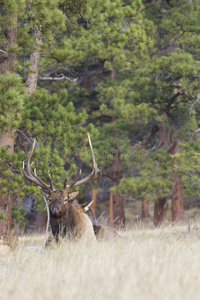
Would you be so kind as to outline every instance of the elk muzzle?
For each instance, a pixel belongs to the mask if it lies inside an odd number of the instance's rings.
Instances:
[[[54,214],[58,214],[60,212],[60,208],[58,206],[54,206],[51,208],[51,212]]]

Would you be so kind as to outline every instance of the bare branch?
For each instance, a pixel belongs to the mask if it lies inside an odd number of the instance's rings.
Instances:
[[[48,202],[46,199],[47,198],[43,195],[46,206],[47,214],[47,218],[46,231],[44,244],[45,246],[48,239],[48,232],[50,220],[50,212]]]
[[[58,77],[43,77],[39,75],[38,78],[38,80],[47,81],[47,80],[54,81],[59,80],[63,80],[65,79],[73,83],[76,82],[79,78],[80,77],[74,78],[70,78],[66,76],[62,75],[64,74],[59,74],[62,76]]]
[[[24,132],[19,129],[17,129],[16,132],[17,132],[24,136],[24,137],[31,145],[33,142],[33,140],[25,134],[24,133]]]
[[[200,97],[200,95],[190,107],[189,117],[191,115],[192,109],[195,104],[199,101]]]
[[[0,52],[7,54],[9,53],[0,49]]]

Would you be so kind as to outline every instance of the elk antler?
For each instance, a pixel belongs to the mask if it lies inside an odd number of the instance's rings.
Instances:
[[[54,187],[52,178],[49,170],[48,173],[50,180],[50,185],[46,184],[41,178],[40,179],[36,172],[36,169],[34,169],[34,173],[31,168],[32,164],[30,164],[32,155],[35,147],[36,141],[36,139],[34,139],[32,147],[28,156],[26,167],[26,172],[24,166],[25,164],[23,160],[23,165],[21,170],[25,177],[37,185],[43,190],[46,192],[46,191],[51,192],[56,190]],[[93,169],[91,173],[86,177],[80,180],[81,174],[81,169],[78,173],[75,180],[71,183],[67,185],[67,174],[64,184],[64,188],[63,192],[68,191],[73,187],[76,187],[82,184],[87,182],[95,176],[96,174],[101,173],[100,169],[98,169],[95,159],[95,158],[89,134],[88,133],[88,138],[92,156],[93,164]]]
[[[80,169],[76,176],[75,180],[71,183],[68,185],[67,184],[67,180],[68,174],[67,172],[66,177],[64,183],[64,187],[63,191],[66,191],[71,189],[75,184],[79,179],[80,181],[81,173],[82,175],[82,170]]]
[[[76,187],[87,182],[91,179],[97,174],[100,173],[101,175],[101,173],[100,169],[98,169],[95,159],[95,158],[92,146],[91,140],[89,135],[88,133],[88,138],[91,151],[93,163],[93,169],[91,173],[86,177],[80,180],[79,181],[81,174],[81,170],[79,171],[79,175],[77,179],[72,183],[68,185],[67,186],[65,182],[64,188],[64,191],[66,191],[72,188],[72,187]]]
[[[25,164],[23,160],[23,162],[22,171],[25,177],[36,184],[37,185],[42,189],[47,190],[49,192],[55,190],[53,186],[52,179],[51,181],[51,185],[48,185],[38,177],[36,173],[36,169],[34,170],[34,174],[33,172],[31,168],[31,167],[30,163],[33,152],[35,147],[36,141],[36,139],[34,139],[32,147],[28,156],[26,167],[26,172],[25,169],[24,164]]]

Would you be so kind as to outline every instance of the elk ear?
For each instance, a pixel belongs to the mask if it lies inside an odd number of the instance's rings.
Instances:
[[[80,205],[84,211],[84,212],[88,211],[91,206],[93,202],[93,200],[90,200],[90,201],[84,204],[82,204]]]
[[[74,199],[79,195],[79,191],[75,191],[77,192],[72,192],[68,194],[68,199],[66,200],[70,201]]]

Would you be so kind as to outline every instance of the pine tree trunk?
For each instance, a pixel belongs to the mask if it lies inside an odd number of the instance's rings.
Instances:
[[[125,224],[124,203],[124,198],[120,195],[110,193],[109,202],[109,222],[111,226],[114,226],[119,228],[124,226]],[[119,185],[120,181],[122,177],[122,164],[119,153],[117,153],[116,158],[112,160],[112,164],[111,177],[113,178],[113,182],[112,185],[115,186]],[[116,71],[113,67],[110,71],[111,80],[113,81],[116,75]],[[111,122],[114,122],[114,118],[113,116]]]
[[[0,134],[0,147],[6,147],[12,155],[14,152],[14,138],[15,130],[13,129],[10,131],[6,131],[2,130],[2,132]]]
[[[153,222],[155,226],[159,226],[162,222],[164,220],[165,214],[165,210],[166,198],[164,197],[160,197],[155,201],[154,206],[154,215]],[[168,146],[169,144],[168,140],[169,138],[167,131],[166,133],[163,127],[161,127],[159,133],[159,148],[163,147],[164,146]]]
[[[35,32],[36,38],[35,46],[36,50],[31,53],[30,56],[30,66],[32,70],[30,71],[32,72],[27,75],[25,86],[26,86],[26,92],[27,96],[30,96],[32,92],[36,91],[37,85],[40,57],[40,45],[42,41],[42,37],[41,39],[40,34]],[[31,136],[29,132],[27,132],[24,125],[21,125],[18,131],[17,140],[16,139],[16,144],[19,149],[28,153],[28,152],[30,148],[31,140]]]
[[[124,203],[124,199],[123,196],[116,194],[111,193],[109,201],[109,218],[110,224],[118,228],[123,227],[125,224]],[[120,157],[120,153],[117,153],[116,158],[112,160],[112,176],[114,180],[113,181],[113,186],[118,186],[122,177],[122,163]],[[116,75],[116,71],[113,67],[110,71],[111,81],[113,81]],[[114,117],[112,117],[112,121],[110,122],[114,122]]]
[[[3,33],[5,38],[5,42],[1,49],[3,48],[3,52],[0,53],[1,57],[0,58],[0,69],[2,74],[6,74],[8,72],[12,72],[14,63],[16,59],[16,54],[9,53],[9,49],[12,45],[17,43],[17,30],[18,14],[14,15],[8,15],[8,17],[15,21],[15,26],[11,28],[7,28]],[[0,220],[0,236],[8,236],[11,234],[12,226],[12,201],[15,195],[11,195],[9,192],[5,195],[0,195],[0,209],[1,213],[5,213],[5,220]],[[7,130],[3,128],[0,134],[0,147],[6,147],[12,156],[14,152],[14,137],[15,129]]]
[[[172,220],[173,222],[177,222],[183,220],[184,215],[183,198],[183,193],[182,178],[176,174],[174,163],[172,166],[172,178],[173,182],[172,197],[171,195],[172,201]],[[176,132],[174,129],[171,138],[171,140],[174,145],[171,149],[171,154],[173,155],[179,151],[178,145],[178,141],[176,137]],[[167,54],[170,56],[178,46],[177,44],[175,45],[170,42],[167,48]],[[175,89],[173,93],[177,93],[177,89]]]
[[[114,216],[113,200],[113,194],[114,193],[110,192],[109,197],[109,225],[112,226],[113,226]]]
[[[42,40],[38,33],[38,37],[37,35],[36,40],[35,46],[37,50],[33,51],[30,56],[30,60],[32,72],[27,75],[26,82],[26,92],[28,96],[33,92],[36,90],[38,77],[39,68],[40,56],[40,45],[42,41]]]
[[[40,57],[40,45],[42,41],[42,37],[41,39],[39,32],[34,34],[38,34],[38,36],[36,36],[36,41],[35,46],[36,50],[31,53],[30,56],[30,61],[31,73],[28,74],[26,80],[25,87],[26,85],[26,92],[27,96],[30,96],[32,92],[36,91],[37,85]],[[28,152],[31,143],[30,142],[30,137],[31,139],[30,133],[26,132],[25,126],[21,125],[18,131],[18,132],[16,144],[18,148],[23,151]]]
[[[125,225],[124,205],[124,200],[123,196],[117,194],[113,194],[113,210],[114,222],[114,226],[119,228]],[[122,164],[119,153],[117,153],[116,157],[112,162],[112,176],[114,180],[113,181],[113,186],[117,186],[119,183],[122,177]]]
[[[8,193],[4,195],[0,195],[0,207],[1,213],[4,213],[5,215],[5,220],[1,220],[0,223],[0,235],[4,237],[7,236],[9,236],[11,234],[12,224],[12,201],[14,197],[14,195],[13,195],[8,192]],[[0,148],[2,147],[6,147],[9,151],[12,156],[14,152],[14,136],[15,130],[13,130],[8,132],[6,131],[2,131],[2,133],[0,135]]]
[[[150,217],[149,213],[148,204],[148,199],[149,198],[145,197],[142,202],[142,218],[149,218]]]
[[[172,175],[173,183],[172,194],[171,199],[172,197],[172,221],[175,222],[182,221],[184,216],[184,212],[183,193],[183,187],[182,180],[181,176],[176,173],[174,162],[173,161],[172,170]],[[178,147],[178,142],[179,141],[175,140],[174,145],[171,150],[171,152],[174,156],[174,154],[179,152],[180,151]]]
[[[0,60],[0,70],[2,74],[6,74],[8,72],[12,72],[13,70],[13,66],[17,56],[13,53],[9,53],[9,49],[12,45],[17,43],[17,29],[18,15],[16,14],[14,15],[8,15],[7,18],[13,20],[16,26],[11,28],[7,28],[3,33],[5,40],[4,45],[1,45]]]
[[[164,197],[160,197],[156,202],[155,200],[154,207],[154,217],[153,222],[155,226],[159,226],[162,222],[164,220],[165,214],[165,210],[166,200],[168,200]]]

